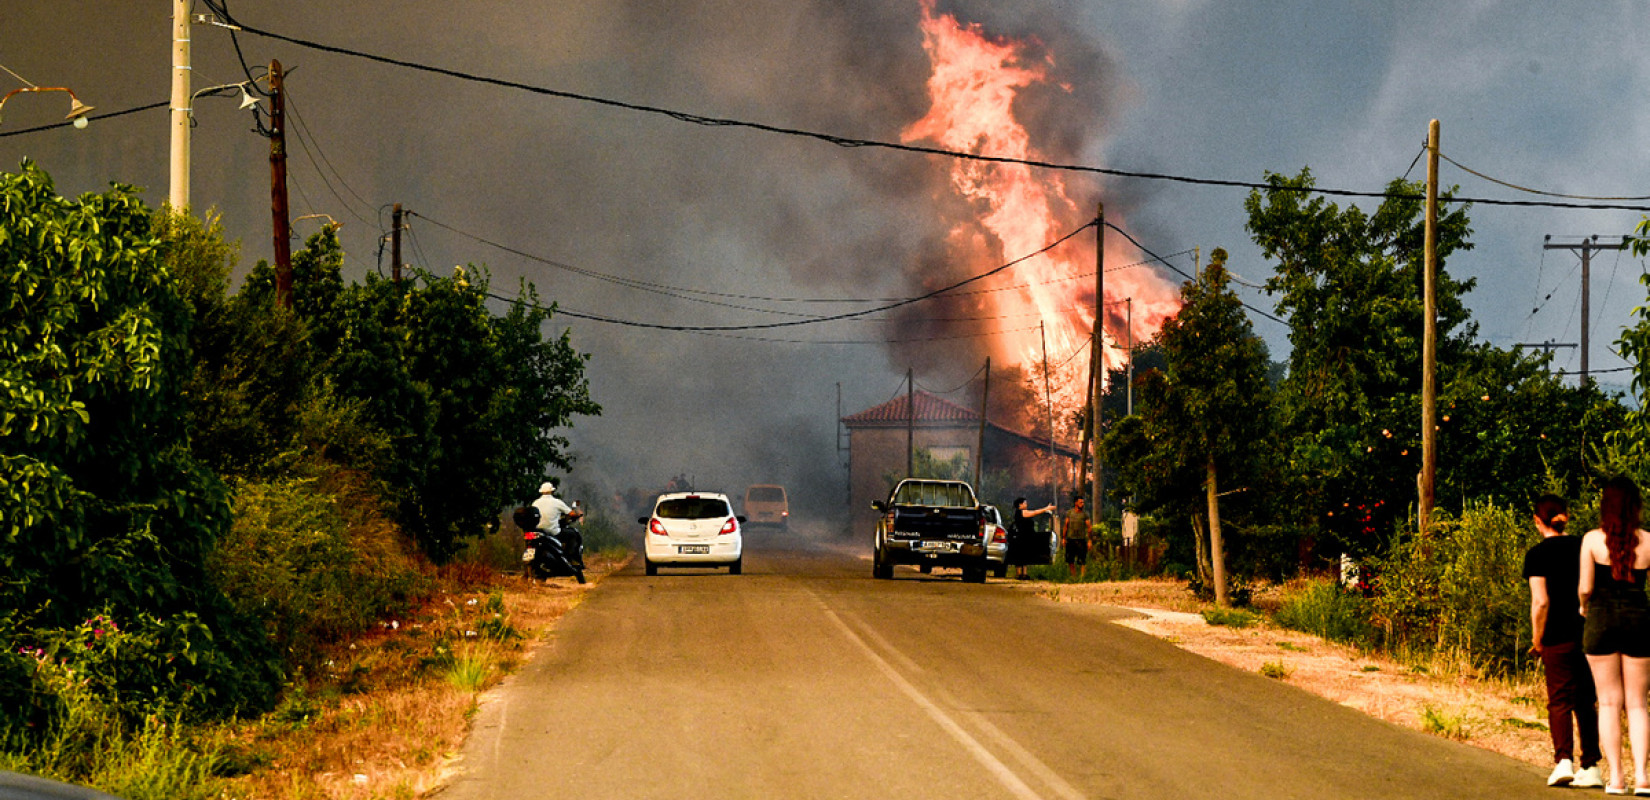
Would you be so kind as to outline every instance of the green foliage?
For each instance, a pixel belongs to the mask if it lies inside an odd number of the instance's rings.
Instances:
[[[1472,719],[1464,709],[1442,709],[1426,703],[1420,713],[1423,730],[1431,734],[1458,741],[1465,741],[1471,738]]]
[[[1239,628],[1245,628],[1252,627],[1260,623],[1261,617],[1253,612],[1241,609],[1216,607],[1212,606],[1203,610],[1201,614],[1205,621],[1211,625]]]
[[[1390,650],[1457,657],[1491,674],[1511,673],[1528,665],[1525,648],[1530,637],[1527,584],[1521,577],[1523,555],[1539,540],[1525,512],[1485,503],[1470,503],[1459,519],[1441,514],[1431,536],[1396,536],[1386,554],[1374,561],[1376,594],[1372,604],[1372,623],[1380,629]]]
[[[99,676],[126,694],[151,661],[170,662],[154,679],[152,695],[202,714],[261,704],[268,699],[271,665],[261,643],[248,635],[203,574],[203,558],[229,522],[225,487],[188,449],[184,387],[189,375],[191,310],[210,291],[211,275],[180,283],[173,278],[151,215],[128,186],[70,200],[56,195],[49,177],[26,161],[18,173],[0,175],[0,575],[0,608],[17,610],[21,646],[54,646],[95,615],[106,612],[125,629],[153,633],[155,649],[103,665],[115,674]],[[24,724],[29,712],[0,708],[0,726]]]
[[[1293,674],[1293,670],[1280,661],[1263,663],[1259,669],[1259,673],[1263,676],[1277,680],[1285,680]]]
[[[277,647],[290,667],[311,667],[319,645],[368,628],[405,605],[426,581],[407,557],[398,551],[398,542],[384,525],[372,526],[370,514],[358,525],[362,529],[352,536],[350,520],[337,493],[322,491],[314,479],[288,479],[265,482],[238,482],[235,487],[235,524],[211,557],[212,574],[239,611],[261,621],[266,638]]]
[[[1312,579],[1307,582],[1304,588],[1286,596],[1275,615],[1275,622],[1282,627],[1307,633],[1329,640],[1370,648],[1377,644],[1376,631],[1370,620],[1369,601],[1359,594],[1344,590],[1337,582],[1326,579]]]

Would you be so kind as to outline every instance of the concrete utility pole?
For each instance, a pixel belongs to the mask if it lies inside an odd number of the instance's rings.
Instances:
[[[976,491],[982,490],[980,485],[983,481],[983,460],[989,405],[989,392],[991,372],[991,360],[989,356],[985,359],[984,378],[982,394],[975,469],[974,474]]]
[[[173,0],[172,46],[172,70],[170,116],[170,175],[169,202],[174,212],[183,212],[189,207],[190,155],[191,53],[191,31],[190,12],[191,0]]]
[[[1043,370],[1045,381],[1045,399],[1048,421],[1051,504],[1055,506],[1057,515],[1059,505],[1055,453],[1054,430],[1054,421],[1046,335],[1046,324],[1040,320],[1039,326],[1042,351]]]
[[[1581,297],[1580,366],[1579,373],[1581,382],[1585,383],[1589,378],[1590,308],[1590,264],[1591,252],[1595,250],[1624,250],[1628,245],[1628,237],[1623,236],[1619,242],[1599,244],[1597,235],[1585,238],[1576,244],[1552,243],[1552,235],[1547,235],[1544,239],[1543,250],[1563,249],[1578,253],[1581,260]]]
[[[277,306],[288,310],[292,309],[292,272],[286,170],[286,152],[284,136],[284,84],[283,70],[279,60],[270,63],[269,81],[271,96],[270,126],[271,154],[273,240],[276,281]]]
[[[1096,226],[1097,258],[1095,301],[1095,319],[1093,329],[1094,369],[1091,375],[1091,391],[1090,438],[1094,452],[1090,507],[1093,520],[1098,523],[1104,520],[1102,500],[1103,494],[1103,467],[1102,448],[1104,380],[1105,364],[1103,357],[1104,325],[1104,257],[1105,223],[1103,202],[1097,202],[1097,222]]]
[[[400,202],[393,205],[392,218],[392,280],[398,284],[402,278],[401,234],[403,222],[403,210]]]
[[[1435,486],[1437,434],[1436,413],[1436,307],[1437,211],[1440,122],[1435,119],[1430,122],[1427,149],[1428,166],[1425,204],[1424,259],[1423,371],[1421,405],[1422,449],[1422,463],[1418,481],[1418,520],[1420,533],[1424,536],[1429,532],[1435,498]]]
[[[914,478],[914,387],[913,370],[908,367],[907,382],[907,462],[906,478]]]

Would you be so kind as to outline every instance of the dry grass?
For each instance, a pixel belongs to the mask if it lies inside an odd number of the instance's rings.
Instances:
[[[466,566],[443,571],[441,582],[444,589],[403,619],[389,621],[375,633],[338,645],[328,653],[326,673],[296,682],[283,706],[267,716],[222,730],[218,735],[237,766],[248,772],[230,780],[223,797],[247,800],[365,800],[369,798],[415,798],[438,785],[442,762],[462,745],[479,694],[518,666],[536,643],[604,577],[629,560],[590,555],[589,585],[579,586],[570,578],[539,582]]]
[[[1097,603],[1134,608],[1149,616],[1120,623],[1171,642],[1187,650],[1250,672],[1261,673],[1392,723],[1458,740],[1543,767],[1551,761],[1551,744],[1545,724],[1545,690],[1538,679],[1522,683],[1483,679],[1454,664],[1408,664],[1267,624],[1246,628],[1208,625],[1198,613],[1203,607],[1178,580],[1146,580],[1096,584],[1048,586],[1045,592],[1059,601]],[[1266,603],[1257,592],[1257,606]]]

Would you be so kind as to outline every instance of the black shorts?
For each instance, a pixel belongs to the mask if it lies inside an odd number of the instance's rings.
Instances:
[[[1087,539],[1065,539],[1065,562],[1069,565],[1086,565],[1089,547]]]
[[[1588,655],[1607,655],[1616,654],[1636,658],[1650,658],[1650,608],[1637,598],[1630,600],[1595,596],[1588,605],[1583,635],[1583,652]]]

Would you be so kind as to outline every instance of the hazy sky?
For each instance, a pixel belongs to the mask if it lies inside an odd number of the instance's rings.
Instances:
[[[289,126],[292,217],[323,212],[342,222],[349,278],[379,268],[378,242],[395,201],[416,212],[404,258],[444,274],[456,263],[486,264],[496,290],[511,295],[524,277],[568,310],[670,324],[736,324],[777,318],[731,307],[754,301],[694,295],[719,305],[625,287],[515,256],[442,229],[436,222],[583,270],[676,287],[764,297],[901,297],[931,286],[960,202],[948,192],[947,164],[932,157],[830,144],[736,128],[719,128],[436,76],[242,34],[241,47],[254,67],[281,59],[298,117]],[[1047,60],[1053,86],[1025,100],[1034,148],[1060,161],[1246,182],[1311,166],[1321,186],[1374,191],[1410,168],[1433,117],[1442,120],[1442,151],[1471,168],[1531,188],[1582,195],[1650,195],[1650,164],[1640,151],[1650,132],[1650,54],[1641,45],[1650,7],[1638,2],[1096,2],[940,2],[938,8]],[[719,0],[699,3],[236,0],[230,10],[250,25],[312,40],[573,93],[890,142],[929,109],[918,2]],[[603,418],[580,421],[571,435],[588,475],[653,486],[680,471],[736,491],[755,480],[831,485],[841,473],[833,442],[838,382],[847,414],[890,398],[914,363],[922,386],[949,390],[979,366],[979,340],[880,345],[896,332],[871,321],[751,333],[752,338],[874,342],[870,344],[796,344],[628,328],[561,317],[584,352]],[[7,0],[0,32],[0,63],[39,85],[67,85],[103,113],[168,99],[170,4],[161,0]],[[1450,260],[1451,273],[1479,280],[1467,301],[1489,342],[1578,341],[1579,277],[1574,254],[1542,250],[1543,238],[1630,233],[1638,212],[1478,206],[1471,211],[1476,249]],[[1243,189],[1067,175],[1072,200],[1086,209],[1102,198],[1155,253],[1226,247],[1233,271],[1258,283],[1271,273],[1243,231]],[[0,164],[33,157],[71,195],[118,181],[140,185],[154,204],[167,198],[167,113],[159,109],[73,128],[0,138]],[[270,253],[267,143],[231,99],[198,100],[191,199],[197,211],[216,207],[242,246],[241,272]],[[1604,251],[1593,259],[1593,370],[1623,366],[1607,348],[1644,298],[1639,259]],[[196,26],[194,88],[244,79],[226,30]],[[20,96],[7,103],[0,134],[60,119],[57,98]],[[1442,179],[1468,196],[1537,200],[1444,165]],[[1289,348],[1283,327],[1256,317],[1255,325],[1281,359]],[[1271,311],[1272,299],[1244,289],[1248,303]],[[1600,373],[1602,384],[1625,386],[1625,373]],[[1573,349],[1555,365],[1576,369]]]

